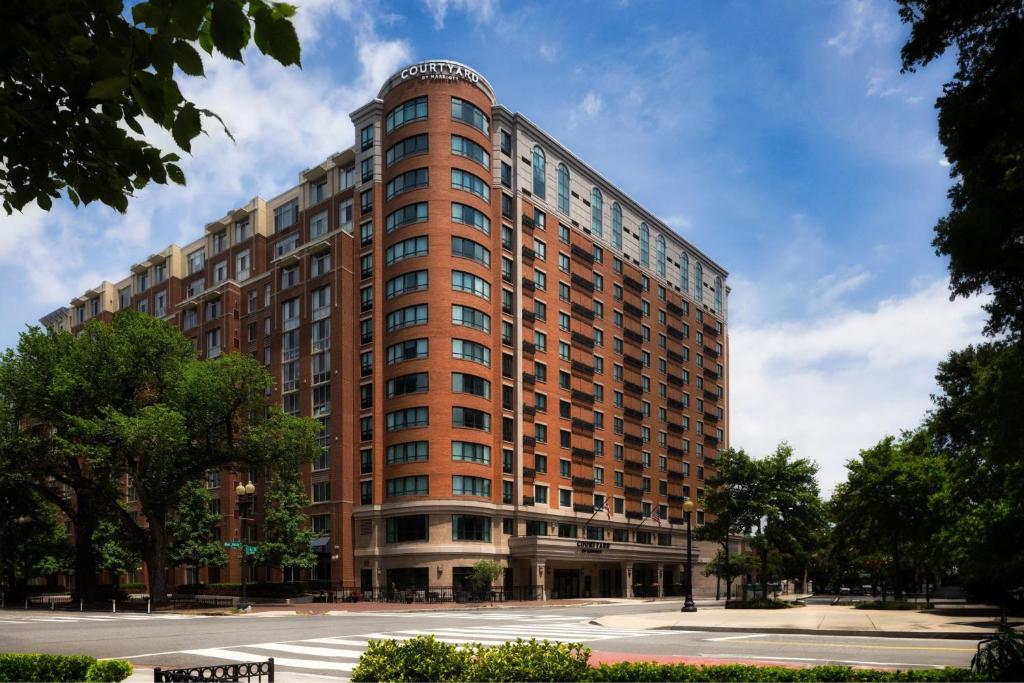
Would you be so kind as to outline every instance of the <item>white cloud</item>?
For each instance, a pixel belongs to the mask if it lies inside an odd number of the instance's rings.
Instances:
[[[560,52],[560,46],[558,43],[546,42],[539,45],[537,49],[538,54],[544,61],[554,63]]]
[[[858,289],[871,279],[871,273],[861,269],[853,269],[837,273],[831,273],[818,279],[812,289],[814,293],[814,301],[815,305],[832,304],[843,296]]]
[[[938,161],[938,163],[941,167],[946,168],[950,166],[950,162],[944,157]]]
[[[603,108],[603,99],[596,91],[588,91],[576,107],[570,112],[569,128],[573,128],[581,124],[586,120],[592,119],[601,113]]]
[[[433,19],[435,28],[440,29],[444,27],[447,15],[450,10],[466,12],[476,24],[487,23],[493,19],[497,10],[498,0],[423,0]]]
[[[824,493],[845,477],[844,463],[886,435],[917,426],[929,408],[936,366],[949,352],[979,340],[984,316],[979,299],[949,301],[945,280],[917,289],[906,296],[881,300],[873,310],[837,310],[806,321],[787,321],[732,328],[730,335],[731,444],[759,457],[771,451],[782,441],[791,442],[797,453],[819,462]]]
[[[844,11],[843,28],[826,41],[827,45],[837,50],[840,55],[848,57],[860,50],[868,42],[879,44],[893,38],[894,32],[888,14],[890,9],[881,7],[875,0],[848,0]]]

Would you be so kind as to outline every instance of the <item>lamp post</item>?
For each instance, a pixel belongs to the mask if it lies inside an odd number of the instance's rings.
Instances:
[[[256,488],[251,481],[245,485],[239,482],[235,489],[237,500],[237,507],[241,525],[241,550],[242,554],[241,563],[241,593],[239,608],[244,610],[250,607],[247,598],[247,576],[248,554],[248,522],[252,520],[249,516],[252,512]]]
[[[691,514],[695,507],[695,503],[691,500],[687,499],[683,504],[683,509],[686,520],[687,548],[686,571],[687,575],[685,600],[680,612],[696,612],[697,609],[693,600],[692,583],[692,544],[691,521]]]

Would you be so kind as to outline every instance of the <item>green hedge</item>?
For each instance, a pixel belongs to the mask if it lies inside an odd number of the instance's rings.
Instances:
[[[834,666],[791,668],[774,666],[718,665],[703,666],[634,662],[589,666],[591,650],[583,645],[521,639],[492,647],[471,644],[461,647],[437,641],[433,636],[419,636],[406,641],[371,641],[351,676],[351,681],[434,681],[451,682],[474,681],[792,681],[808,682],[829,681],[907,681],[933,682],[985,680],[967,670],[950,668],[897,671],[886,671]]]
[[[299,597],[305,594],[305,586],[301,583],[253,583],[247,584],[246,589],[247,596],[252,597],[283,598]],[[241,583],[214,583],[212,584],[198,584],[178,585],[177,593],[196,595],[232,595],[236,596],[241,594]]]
[[[878,600],[873,601],[859,602],[854,603],[855,609],[878,610],[913,610],[932,609],[933,605],[913,602],[890,600],[888,601]]]
[[[132,665],[123,660],[96,661],[95,657],[76,655],[24,654],[0,654],[0,682],[4,683],[17,681],[40,682],[52,681],[61,682],[75,682],[82,681],[114,683],[125,679],[132,674]]]
[[[725,609],[784,609],[803,606],[805,605],[792,602],[773,599],[764,600],[756,599],[751,600],[730,600],[725,603]]]

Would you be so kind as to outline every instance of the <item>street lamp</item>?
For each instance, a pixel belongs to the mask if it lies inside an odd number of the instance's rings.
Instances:
[[[241,535],[242,539],[241,546],[242,555],[241,562],[241,596],[239,604],[239,608],[244,610],[249,608],[247,597],[247,586],[248,542],[248,522],[252,520],[249,516],[252,512],[255,497],[256,487],[251,481],[245,485],[239,482],[235,489],[237,500],[237,507],[241,525]]]
[[[692,583],[692,545],[691,522],[691,514],[696,506],[692,500],[687,499],[683,504],[683,509],[686,520],[687,544],[687,548],[686,571],[687,575],[685,600],[680,612],[696,612],[697,609],[693,600]]]

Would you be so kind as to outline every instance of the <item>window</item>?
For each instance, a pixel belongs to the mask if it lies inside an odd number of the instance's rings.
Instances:
[[[362,216],[368,214],[372,211],[373,205],[373,189],[367,189],[369,190],[362,191],[359,196],[360,200],[360,210]]]
[[[470,515],[452,515],[452,541],[476,541],[489,542],[491,539],[491,521],[490,517]],[[463,494],[466,495],[480,495],[478,494]]]
[[[360,246],[364,247],[372,244],[373,238],[373,221],[367,221],[360,224]]]
[[[559,489],[559,506],[568,508],[572,506],[572,489]]]
[[[212,279],[214,284],[221,283],[227,279],[227,261],[222,261],[214,265]]]
[[[426,461],[428,460],[428,441],[415,441],[396,444],[387,447],[385,451],[385,462],[390,465]]]
[[[621,250],[622,248],[622,211],[620,206],[617,202],[613,202],[612,211],[612,242],[613,246]]]
[[[427,392],[429,387],[428,373],[424,372],[405,375],[389,379],[386,384],[385,394],[387,398],[393,398],[397,396]]]
[[[403,496],[411,496],[416,495],[423,496],[428,494],[428,477],[424,475],[388,479],[386,482],[386,494],[388,497]]]
[[[457,325],[470,327],[486,333],[490,333],[490,316],[482,311],[471,307],[454,304],[452,306],[452,324]]]
[[[724,306],[723,291],[723,282],[721,276],[716,276],[714,290],[714,305],[716,313],[722,314]]]
[[[200,249],[188,255],[188,268],[189,274],[193,274],[203,269],[205,262],[205,250]],[[144,276],[139,276],[141,283],[140,281],[139,291],[143,291],[145,288]]]
[[[490,251],[480,244],[468,239],[457,237],[452,237],[452,252],[453,256],[472,259],[477,261],[486,267],[490,268]]]
[[[500,132],[500,147],[502,154],[511,155],[512,151],[512,137],[506,130],[502,129]]]
[[[452,495],[489,497],[491,493],[491,481],[485,478],[455,475],[452,478]]]
[[[453,393],[464,393],[479,396],[486,399],[490,399],[490,382],[484,378],[455,371],[452,375],[452,389]]]
[[[390,412],[385,415],[386,429],[389,432],[421,427],[428,425],[428,407],[414,407]]]
[[[479,363],[485,366],[490,366],[490,349],[488,346],[467,340],[459,339],[452,339],[452,357],[458,359],[466,360]]]
[[[490,283],[485,280],[470,273],[457,270],[452,271],[452,290],[465,292],[476,295],[486,300],[490,300]]]
[[[323,319],[330,314],[330,287],[326,286],[312,290],[311,297],[312,317],[314,321]]]
[[[491,449],[488,445],[461,441],[453,441],[451,445],[452,447],[452,459],[458,461],[471,462],[481,464],[490,464],[491,460]]]
[[[312,493],[311,498],[313,503],[330,501],[330,482],[326,481],[324,482],[314,482],[312,485]]]
[[[274,257],[278,258],[287,254],[293,251],[298,247],[299,241],[299,237],[296,233],[286,238],[278,241],[274,245]]]
[[[503,161],[500,164],[500,179],[503,186],[511,188],[512,182],[512,167]]]
[[[429,515],[411,515],[386,519],[386,543],[429,541]]]
[[[338,173],[339,181],[339,190],[345,190],[351,188],[354,184],[354,165],[339,169]]]
[[[238,244],[250,237],[250,226],[248,218],[240,221],[235,222],[234,227],[234,244]]]
[[[428,288],[428,270],[418,270],[403,274],[387,280],[385,284],[385,299],[389,300],[407,293],[424,290]]]
[[[694,296],[698,302],[703,301],[703,270],[702,265],[699,261],[695,263],[694,272]]]
[[[274,209],[274,224],[275,232],[285,229],[295,224],[298,218],[298,201],[294,199],[285,204]]]
[[[485,135],[489,137],[489,119],[484,112],[469,102],[453,96],[452,101],[452,117],[453,119],[470,125],[480,130]]]
[[[400,194],[419,188],[428,186],[428,169],[422,168],[408,171],[400,175],[395,177],[386,184],[385,189],[385,196],[388,201]]]
[[[361,311],[367,311],[372,309],[373,305],[373,286],[368,286],[360,289],[360,301]]]
[[[650,236],[649,229],[646,223],[641,223],[640,230],[640,261],[642,266],[649,267],[650,255]]]
[[[680,255],[680,287],[685,292],[689,292],[689,258],[688,254],[684,253]]]
[[[655,253],[656,257],[656,271],[659,276],[664,277],[666,274],[666,246],[664,237],[659,234],[656,239],[656,249]]]
[[[426,221],[428,218],[428,202],[420,202],[418,203],[406,205],[387,215],[385,219],[385,224],[386,232],[390,233],[405,226]]]
[[[544,200],[546,192],[546,179],[545,156],[543,150],[538,146],[534,146],[532,154],[533,181],[532,186],[533,195]]]
[[[405,158],[428,152],[428,134],[420,134],[403,139],[388,148],[385,155],[385,165],[389,166]]]
[[[427,304],[420,304],[402,308],[388,314],[386,318],[386,325],[387,331],[391,332],[408,327],[427,324],[428,318],[428,308]]]
[[[458,406],[452,407],[452,422],[454,427],[461,427],[486,431],[490,431],[491,415],[483,411]]]
[[[597,188],[593,188],[591,196],[591,211],[592,213],[591,228],[594,233],[599,236],[603,236],[603,198],[601,193]]]
[[[425,119],[428,113],[427,100],[427,96],[422,96],[406,101],[390,111],[385,118],[385,132],[390,133],[395,129],[413,121]]]
[[[235,259],[235,275],[237,280],[246,280],[250,275],[250,268],[251,264],[250,253],[248,249],[236,254]]]
[[[570,203],[569,199],[570,193],[569,187],[570,183],[570,178],[568,169],[563,163],[559,163],[557,170],[557,193],[558,209],[567,216],[570,212]]]
[[[369,125],[361,129],[360,134],[361,150],[364,151],[369,149],[373,146],[374,134],[373,126]]]
[[[400,241],[387,248],[385,252],[385,265],[390,266],[409,258],[426,255],[428,252],[428,239],[425,235]]]
[[[452,218],[453,222],[467,225],[481,231],[486,235],[490,235],[490,219],[482,212],[469,206],[459,203],[452,203]]]
[[[451,138],[451,150],[452,154],[470,159],[480,164],[490,171],[490,160],[489,153],[482,146],[471,140],[458,135],[453,134]]]
[[[490,202],[490,187],[479,177],[469,172],[453,168],[451,172],[451,185],[453,189],[457,189],[469,192],[476,195],[485,201]]]

